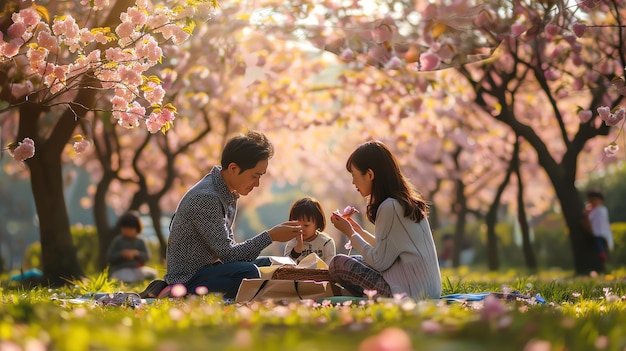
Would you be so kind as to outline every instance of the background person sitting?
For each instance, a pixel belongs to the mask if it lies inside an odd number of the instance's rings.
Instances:
[[[109,278],[119,280],[128,283],[139,282],[155,278],[159,275],[155,268],[145,266],[145,264],[150,258],[150,251],[143,239],[138,237],[142,231],[142,224],[140,219],[135,213],[126,213],[119,218],[118,225],[120,232],[113,240],[110,245],[107,252],[107,261],[109,265]]]

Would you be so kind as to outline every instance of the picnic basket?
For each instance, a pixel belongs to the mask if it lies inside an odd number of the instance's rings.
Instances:
[[[272,279],[281,280],[303,280],[326,281],[331,281],[328,269],[320,269],[300,268],[284,266],[285,267],[280,267],[275,270],[272,276]]]

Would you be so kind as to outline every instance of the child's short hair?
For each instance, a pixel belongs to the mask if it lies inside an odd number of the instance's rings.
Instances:
[[[142,223],[138,215],[132,212],[129,212],[124,214],[119,218],[118,223],[118,225],[121,229],[122,227],[129,228],[135,228],[139,234],[140,233],[142,232]]]
[[[604,200],[604,196],[602,192],[597,190],[589,190],[587,193],[587,198],[595,198],[603,201]]]
[[[319,201],[313,198],[309,197],[304,197],[294,202],[291,207],[289,215],[289,220],[307,219],[311,219],[315,224],[317,229],[322,231],[325,229],[326,221],[323,209]]]

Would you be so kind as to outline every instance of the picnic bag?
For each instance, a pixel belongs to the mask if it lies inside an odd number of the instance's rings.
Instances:
[[[310,280],[279,280],[257,279],[243,279],[238,291],[235,302],[250,302],[270,299],[284,301],[294,301],[308,299],[316,300],[322,298],[333,296],[332,284],[328,282],[318,282]]]
[[[318,269],[300,268],[285,266],[281,266],[276,269],[272,275],[271,279],[280,280],[303,280],[326,281],[331,281],[330,275],[328,269]]]

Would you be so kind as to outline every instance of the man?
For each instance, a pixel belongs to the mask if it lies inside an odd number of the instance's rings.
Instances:
[[[259,183],[261,176],[266,173],[269,161],[273,154],[273,146],[263,133],[251,131],[244,135],[236,136],[228,141],[222,153],[221,166],[214,166],[210,173],[188,190],[179,203],[171,223],[166,257],[167,263],[167,271],[164,280],[153,281],[140,296],[145,297],[162,297],[168,294],[170,286],[183,283],[188,293],[195,293],[198,288],[205,287],[211,292],[223,293],[225,298],[235,298],[241,281],[245,278],[261,278],[258,268],[253,262],[263,250],[274,241],[285,242],[301,234],[301,227],[294,221],[284,222],[241,243],[235,241],[232,227],[236,216],[238,197],[248,195]]]

